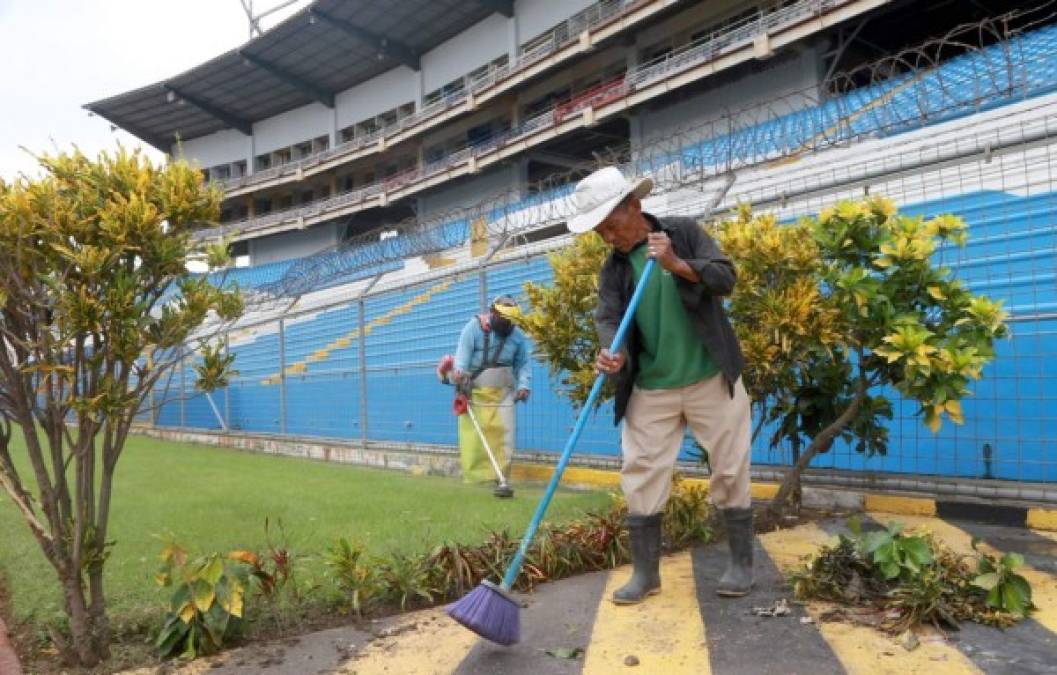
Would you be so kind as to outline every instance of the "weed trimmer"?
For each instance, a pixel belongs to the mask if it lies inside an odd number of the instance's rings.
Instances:
[[[484,638],[501,645],[510,645],[518,642],[520,635],[520,604],[510,593],[512,587],[520,571],[524,557],[547,509],[604,383],[605,375],[600,373],[596,379],[539,504],[516,553],[499,585],[486,580],[462,599],[449,606],[446,611],[455,620]],[[610,348],[611,353],[618,352],[655,266],[655,260],[651,258],[647,261],[624,316],[621,321]]]

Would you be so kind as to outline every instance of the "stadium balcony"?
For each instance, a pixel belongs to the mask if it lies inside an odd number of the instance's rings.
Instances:
[[[682,149],[679,157],[661,155],[639,162],[639,173],[662,173],[671,162],[679,161],[685,169],[706,172],[735,163],[742,166],[793,155],[827,145],[847,142],[862,137],[891,135],[1057,90],[1057,27],[1046,27],[954,59],[914,76],[900,76],[872,86],[858,89],[815,106],[756,124],[748,124],[735,132],[717,135]],[[418,169],[391,177],[387,181],[304,206],[241,223],[244,233],[295,217],[302,220],[335,217],[343,206],[361,204],[373,195],[385,195],[405,190],[423,177],[447,177],[446,171],[468,158],[495,151],[540,126],[576,113],[578,107],[589,106],[592,101],[611,97],[615,89],[628,86],[626,77],[600,86],[577,99],[565,102],[512,130],[500,134]],[[488,217],[490,223],[502,218],[529,221],[535,217],[533,208],[551,201],[560,201],[568,192],[568,186],[535,195]],[[259,272],[237,270],[234,277],[242,287],[263,287],[275,282],[293,265],[289,261],[270,264]],[[465,222],[447,224],[444,236],[448,248],[463,244],[470,230]],[[370,267],[355,277],[316,275],[321,286],[331,286],[371,276],[380,271]],[[1011,75],[1005,53],[1022,54],[1023,66]],[[298,263],[301,275],[324,260],[319,256],[311,256]],[[229,225],[205,232],[207,237],[231,231]],[[325,255],[339,258],[350,254],[335,251]],[[384,245],[391,248],[399,245],[399,238]],[[400,267],[393,262],[384,272]]]
[[[577,129],[592,126],[602,119],[618,115],[630,108],[680,86],[758,57],[761,49],[776,49],[817,31],[822,24],[811,20],[826,16],[834,22],[863,9],[853,0],[802,0],[727,27],[721,32],[704,36],[695,42],[629,69],[618,84],[610,84],[601,97],[597,91],[578,101],[564,101],[506,131],[462,148],[439,159],[364,187],[346,191],[323,200],[230,223],[197,233],[201,237],[250,238],[313,225],[338,217],[386,205],[461,176],[474,174],[487,167]],[[768,37],[761,43],[760,35]]]
[[[458,90],[430,102],[414,113],[321,152],[252,173],[218,182],[229,197],[249,194],[257,190],[298,181],[356,159],[383,152],[388,148],[476,110],[482,105],[522,85],[527,81],[564,63],[575,56],[588,52],[601,42],[626,31],[632,30],[678,3],[680,0],[600,0],[530,42],[514,61],[465,74]]]

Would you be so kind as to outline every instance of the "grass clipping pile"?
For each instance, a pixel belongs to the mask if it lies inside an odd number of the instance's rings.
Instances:
[[[980,550],[974,538],[972,555],[961,555],[949,549],[927,532],[904,532],[901,523],[890,523],[886,529],[863,533],[860,519],[852,517],[849,521],[850,535],[840,535],[835,542],[822,547],[806,566],[790,575],[795,595],[800,600],[820,600],[838,603],[839,607],[823,615],[823,620],[841,620],[872,626],[890,634],[898,634],[921,624],[933,624],[938,630],[958,629],[960,622],[969,621],[1006,628],[1022,619],[1034,608],[1030,583],[1015,571],[1025,563],[1021,555],[1009,552],[997,558]]]

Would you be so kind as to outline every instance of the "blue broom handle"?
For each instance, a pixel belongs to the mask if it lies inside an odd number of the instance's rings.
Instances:
[[[507,570],[501,585],[504,590],[511,590],[521,568],[524,557],[554,494],[573,451],[586,424],[587,420],[603,386],[605,375],[600,373],[596,378],[571,435],[568,440],[546,489],[545,493],[521,542],[518,550]],[[614,354],[619,351],[655,265],[655,259],[649,258],[646,263],[626,311],[618,327],[609,351]]]

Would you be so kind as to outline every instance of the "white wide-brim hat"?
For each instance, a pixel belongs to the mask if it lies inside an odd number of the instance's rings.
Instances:
[[[632,194],[641,199],[651,192],[653,185],[652,179],[644,177],[630,182],[617,167],[607,167],[590,174],[578,183],[573,196],[573,200],[577,213],[567,221],[567,227],[572,233],[579,234],[592,230],[602,222],[624,198]]]

